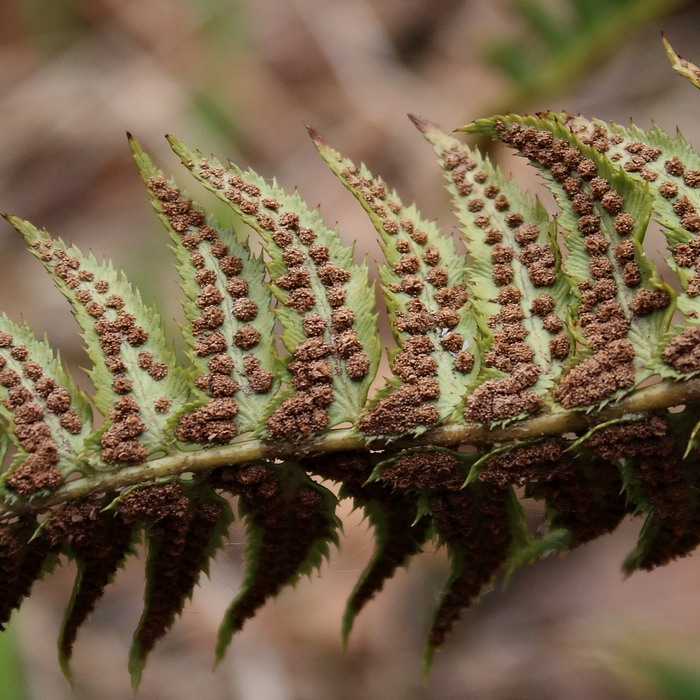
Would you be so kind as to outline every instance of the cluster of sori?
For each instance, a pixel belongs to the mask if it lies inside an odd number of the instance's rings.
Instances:
[[[367,266],[353,261],[353,250],[301,198],[256,174],[205,156],[169,136],[171,145],[191,174],[260,237],[260,255],[240,230],[224,227],[156,168],[133,138],[130,146],[156,212],[170,236],[183,288],[188,367],[177,362],[156,310],[146,306],[121,273],[15,217],[8,217],[71,303],[92,362],[93,402],[104,418],[95,428],[89,400],[75,385],[46,342],[37,340],[28,327],[0,316],[0,455],[7,464],[1,480],[0,568],[3,574],[0,624],[4,624],[37,579],[61,555],[75,559],[79,570],[58,646],[66,673],[77,631],[140,536],[148,545],[146,599],[131,651],[131,672],[137,683],[149,653],[174,622],[235,517],[228,498],[234,496],[247,527],[246,576],[221,625],[217,654],[221,657],[233,634],[272,596],[318,566],[338,537],[337,501],[348,497],[365,512],[376,533],[376,551],[349,599],[342,628],[347,638],[356,616],[393,574],[433,538],[448,551],[451,571],[426,638],[427,665],[458,616],[496,576],[554,550],[568,550],[613,530],[627,514],[646,518],[638,543],[624,564],[627,571],[652,568],[691,551],[700,541],[697,422],[695,410],[668,411],[679,384],[700,374],[700,156],[680,137],[553,113],[497,116],[464,127],[501,140],[539,168],[562,209],[556,220],[478,152],[424,119],[411,119],[436,152],[467,251],[363,166],[355,165],[310,128],[313,144],[343,185],[355,195],[377,230],[385,260],[378,272],[396,348],[389,353],[391,376],[367,399],[382,353]],[[674,294],[643,253],[642,241],[652,213],[664,226],[681,292]],[[521,497],[542,501],[542,524],[536,533],[526,526]],[[638,390],[656,398],[652,406],[634,402]],[[679,327],[669,327],[675,309],[683,319]],[[657,378],[651,395],[639,386]]]

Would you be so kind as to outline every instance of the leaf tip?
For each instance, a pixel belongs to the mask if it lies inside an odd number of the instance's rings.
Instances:
[[[72,690],[74,687],[74,680],[72,670],[70,664],[71,650],[65,650],[61,649],[59,652],[59,664],[64,677]]]
[[[145,660],[133,655],[129,662],[129,671],[130,675],[132,692],[135,694],[137,692],[140,685],[145,664]]]
[[[343,648],[347,648],[349,641],[349,639],[354,623],[356,612],[351,606],[349,600],[343,615],[341,626],[341,637]]]
[[[171,148],[176,154],[181,156],[184,144],[172,134],[166,132],[165,138],[168,142]]]
[[[215,670],[226,655],[226,651],[230,643],[233,633],[230,627],[222,624],[218,634],[215,651],[215,655],[213,667]]]
[[[436,649],[435,645],[428,641],[425,646],[423,651],[422,666],[422,671],[423,681],[426,686],[429,682],[432,671],[434,661],[434,657]]]
[[[328,143],[326,140],[317,129],[308,123],[303,123],[308,132],[310,137],[317,148],[328,147]]]
[[[432,129],[438,128],[437,125],[430,121],[412,113],[408,113],[408,117],[418,130],[424,133]]]

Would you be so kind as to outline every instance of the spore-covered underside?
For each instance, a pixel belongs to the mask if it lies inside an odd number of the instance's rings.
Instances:
[[[147,551],[145,600],[129,658],[135,686],[153,649],[175,621],[236,517],[244,521],[247,535],[244,581],[223,619],[216,651],[220,659],[232,638],[270,598],[318,568],[340,536],[336,504],[346,498],[364,512],[376,538],[375,552],[346,604],[342,635],[392,576],[432,540],[447,550],[450,568],[426,637],[425,669],[462,613],[496,578],[556,550],[566,551],[613,531],[627,514],[643,519],[639,541],[624,563],[624,570],[651,569],[692,552],[700,542],[698,377],[700,363],[700,157],[683,138],[551,112],[536,116],[498,115],[463,127],[504,142],[539,170],[561,209],[553,217],[477,150],[423,118],[410,117],[434,150],[461,228],[459,243],[369,171],[335,150],[314,128],[309,133],[322,158],[371,217],[383,255],[378,282],[393,336],[388,379],[370,396],[381,355],[374,287],[352,247],[294,192],[286,192],[273,180],[205,155],[169,136],[172,148],[192,175],[227,207],[237,226],[225,227],[156,167],[133,138],[131,149],[152,203],[170,238],[182,284],[187,362],[178,361],[157,310],[146,305],[122,272],[16,217],[8,216],[71,305],[91,360],[92,395],[81,391],[50,346],[24,325],[0,315],[0,606],[0,627],[30,593],[33,583],[64,557],[76,561],[77,575],[59,639],[59,659],[66,675],[78,632],[124,561],[142,541]],[[678,295],[644,253],[644,234],[652,217],[664,226]],[[698,68],[675,56],[677,70],[696,83]],[[526,527],[522,498],[540,516],[539,528]]]

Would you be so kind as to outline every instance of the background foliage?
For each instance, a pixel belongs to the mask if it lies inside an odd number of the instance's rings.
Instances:
[[[677,124],[691,142],[700,143],[696,94],[669,71],[657,34],[661,26],[681,53],[697,57],[700,15],[695,3],[551,3],[554,33],[547,43],[536,39],[534,27],[504,3],[449,1],[323,3],[313,0],[222,2],[16,0],[0,7],[0,86],[1,209],[17,212],[82,246],[109,255],[145,291],[163,301],[177,292],[174,274],[155,278],[150,262],[163,250],[163,237],[150,212],[122,135],[128,127],[166,169],[173,161],[161,136],[164,131],[277,176],[284,187],[298,186],[310,205],[321,201],[328,221],[338,218],[347,241],[358,240],[358,252],[375,251],[375,235],[349,194],[340,189],[309,143],[302,121],[318,127],[338,148],[385,176],[407,201],[418,200],[423,212],[453,227],[431,153],[402,114],[411,110],[450,128],[497,110],[565,109],[625,123],[631,114],[645,128],[653,118],[671,134]],[[154,653],[138,697],[184,697],[200,691],[210,697],[341,698],[346,686],[368,698],[553,696],[565,682],[569,697],[617,697],[622,687],[645,693],[645,678],[627,674],[619,682],[611,660],[625,654],[624,637],[655,635],[640,658],[682,646],[690,660],[700,641],[693,613],[700,584],[700,568],[692,558],[651,574],[637,574],[623,585],[618,563],[636,537],[634,524],[565,558],[519,572],[506,593],[495,591],[466,616],[447,648],[438,655],[431,685],[424,690],[417,660],[426,622],[405,613],[430,609],[445,576],[443,557],[427,554],[412,563],[410,579],[400,575],[357,623],[349,649],[343,653],[339,641],[341,607],[372,550],[356,516],[348,515],[342,548],[317,580],[285,595],[245,629],[217,671],[209,672],[218,619],[240,581],[243,533],[232,530],[229,548],[170,635]],[[54,660],[53,644],[74,573],[68,568],[38,587],[33,601],[15,621],[35,697],[123,697],[126,687],[125,656],[141,598],[142,568],[137,565],[122,573],[85,630],[74,661],[76,694],[66,690]],[[0,240],[3,269],[0,294],[8,314],[46,332],[72,365],[86,365],[64,302],[36,272],[36,264],[9,230]],[[568,15],[575,4],[591,8],[645,6],[649,13],[604,40],[608,61],[578,60],[562,82],[540,95],[532,91],[539,68],[587,32]],[[524,75],[509,79],[485,59],[504,35],[528,42]],[[521,174],[524,164],[509,158],[502,165]]]

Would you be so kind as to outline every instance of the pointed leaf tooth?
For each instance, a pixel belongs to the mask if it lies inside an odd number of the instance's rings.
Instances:
[[[283,587],[293,585],[301,577],[317,569],[328,554],[330,544],[337,544],[337,533],[340,523],[334,514],[336,499],[331,492],[310,480],[298,466],[290,463],[271,465],[260,463],[220,473],[224,488],[239,496],[240,510],[246,522],[247,534],[245,558],[247,566],[241,590],[226,612],[219,631],[216,653],[217,659],[221,659],[231,639],[268,599],[275,597]]]
[[[407,206],[363,165],[358,166],[333,149],[315,132],[311,134],[320,154],[343,184],[352,192],[365,209],[381,238],[382,249],[387,262],[380,269],[382,288],[389,312],[392,329],[400,350],[394,354],[392,365],[395,377],[372,399],[358,427],[365,434],[375,436],[422,432],[433,425],[460,416],[465,394],[479,371],[477,346],[478,328],[468,297],[465,281],[466,258],[458,253],[451,238],[444,235],[435,223],[423,219],[415,206]]]
[[[482,349],[484,365],[479,384],[466,401],[465,417],[470,421],[494,423],[538,413],[549,403],[550,392],[574,346],[566,325],[571,289],[561,269],[555,230],[541,204],[534,202],[477,151],[469,148],[431,123],[419,120],[417,126],[432,145],[439,159],[472,261],[467,270],[475,304],[486,330]]]
[[[309,210],[297,193],[288,195],[279,187],[251,171],[243,171],[233,165],[226,169],[215,158],[207,158],[169,136],[171,146],[196,178],[231,207],[240,219],[259,233],[269,260],[267,267],[274,293],[286,310],[278,316],[284,327],[282,341],[292,357],[288,367],[292,376],[293,391],[283,393],[270,404],[263,432],[273,439],[303,437],[355,418],[363,405],[380,359],[380,348],[373,311],[374,296],[369,285],[366,263],[354,266],[352,248],[341,245],[337,231],[326,226],[317,210]]]
[[[655,351],[668,325],[673,309],[673,292],[660,279],[655,269],[647,259],[641,245],[651,211],[651,199],[647,186],[634,181],[592,146],[585,144],[552,113],[538,117],[498,116],[463,127],[465,131],[487,133],[514,147],[542,170],[546,183],[563,209],[558,221],[563,228],[569,254],[563,266],[574,284],[572,289],[580,298],[576,328],[577,335],[594,353],[582,353],[582,361],[568,371],[554,391],[555,398],[567,409],[600,407],[625,395],[641,382],[659,371]]]
[[[247,244],[239,242],[234,232],[205,217],[204,211],[171,181],[167,181],[134,139],[130,142],[136,164],[146,185],[154,208],[169,234],[188,301],[183,304],[189,325],[183,329],[197,377],[196,383],[201,393],[201,405],[188,408],[180,418],[176,434],[182,441],[226,443],[237,434],[252,431],[260,423],[267,405],[279,388],[274,330],[275,316],[272,310],[272,295],[264,280],[265,268],[262,261],[252,255]],[[222,177],[218,170],[214,177]]]
[[[76,470],[84,472],[90,469],[83,456],[85,441],[92,431],[92,411],[85,396],[75,385],[46,341],[39,341],[26,324],[19,325],[0,314],[0,414],[11,431],[10,435],[19,447],[20,451],[13,461],[12,469],[3,474],[3,484],[16,495],[29,496],[45,489],[53,490],[59,486],[67,475]]]
[[[128,282],[124,276],[107,263],[98,263],[92,255],[83,255],[75,246],[68,246],[59,239],[54,239],[31,224],[15,217],[8,217],[9,222],[23,235],[34,255],[40,259],[58,287],[72,305],[75,316],[81,328],[93,369],[89,373],[95,389],[94,401],[100,411],[111,419],[94,439],[101,446],[100,457],[109,465],[141,463],[149,454],[165,448],[172,439],[169,422],[176,410],[187,402],[189,394],[185,372],[175,365],[174,353],[165,338],[160,317],[154,309],[144,305],[138,293]]]

